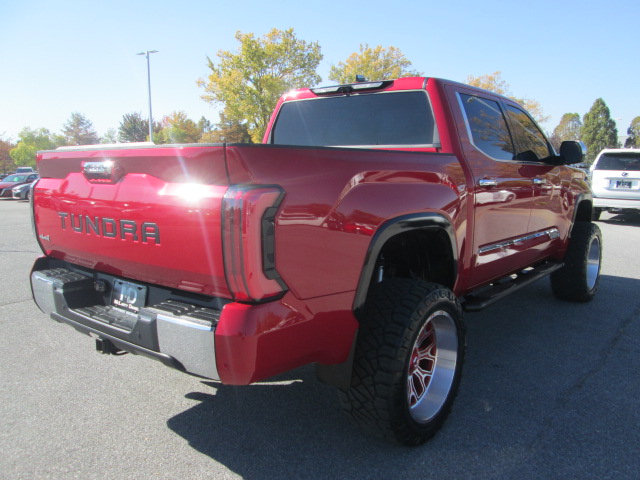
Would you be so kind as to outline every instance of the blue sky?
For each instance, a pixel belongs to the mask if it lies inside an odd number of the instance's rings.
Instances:
[[[207,55],[215,61],[218,50],[236,50],[235,31],[252,32],[261,36],[274,27],[281,29],[293,27],[299,39],[320,42],[324,59],[319,69],[324,84],[332,84],[327,78],[330,66],[346,59],[361,43],[397,47],[412,61],[413,67],[426,75],[464,81],[468,75],[482,75],[499,70],[515,96],[538,100],[550,119],[542,128],[553,130],[563,113],[574,112],[584,115],[599,96],[606,101],[622,135],[634,117],[640,115],[638,40],[640,4],[628,0],[590,1],[539,0],[534,2],[484,0],[397,2],[371,0],[349,1],[214,1],[116,0],[106,1],[46,0],[0,0],[0,56],[3,68],[0,77],[0,137],[16,139],[22,127],[45,128],[58,133],[73,112],[80,112],[92,121],[99,134],[118,126],[123,114],[138,111],[147,116],[148,109],[146,61],[135,53],[146,50],[160,51],[150,57],[154,119],[181,109],[196,121],[202,116],[217,123],[219,108],[201,101],[196,79],[208,76]]]

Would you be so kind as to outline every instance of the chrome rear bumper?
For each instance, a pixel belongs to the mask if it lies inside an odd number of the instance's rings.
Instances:
[[[79,331],[99,339],[108,340],[121,350],[150,357],[172,367],[197,375],[219,380],[215,351],[215,331],[220,315],[220,311],[174,300],[167,300],[143,308],[136,314],[124,311],[109,305],[95,287],[95,280],[92,276],[62,268],[35,269],[30,276],[34,300],[42,311],[56,321],[69,324]]]

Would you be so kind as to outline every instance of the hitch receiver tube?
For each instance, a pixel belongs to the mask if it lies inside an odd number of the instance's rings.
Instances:
[[[128,352],[122,350],[117,347],[114,343],[107,339],[101,338],[96,338],[95,341],[96,350],[102,354],[115,355],[122,355],[128,353]]]

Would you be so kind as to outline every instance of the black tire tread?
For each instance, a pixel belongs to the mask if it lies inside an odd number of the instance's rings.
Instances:
[[[357,340],[351,388],[346,392],[339,392],[341,407],[361,428],[371,434],[406,445],[420,445],[435,434],[447,416],[456,393],[460,375],[455,378],[449,398],[438,415],[426,425],[417,425],[409,419],[404,394],[405,359],[420,326],[416,321],[416,315],[421,316],[436,304],[441,303],[458,319],[458,333],[462,345],[459,357],[459,369],[461,369],[464,356],[464,325],[462,321],[462,310],[457,299],[451,291],[440,285],[419,280],[398,278],[387,280],[373,287],[365,307]]]
[[[590,290],[586,284],[586,268],[587,264],[588,248],[592,238],[597,235],[602,249],[602,238],[599,227],[595,224],[591,222],[576,222],[572,230],[570,242],[564,261],[564,266],[551,274],[551,282],[552,290],[555,296],[560,299],[578,302],[587,302],[593,299],[597,290],[599,281],[596,281],[595,287]]]

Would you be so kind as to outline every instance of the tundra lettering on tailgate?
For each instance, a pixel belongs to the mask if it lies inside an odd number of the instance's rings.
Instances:
[[[85,215],[72,214],[65,212],[57,212],[61,222],[61,228],[66,231],[69,225],[72,230],[79,233],[94,234],[94,235],[109,238],[115,238],[119,237],[124,240],[129,239],[135,242],[149,243],[149,240],[153,240],[155,245],[160,245],[160,230],[158,224],[151,222],[144,222],[140,224],[132,220],[118,220],[110,218],[92,217]]]

